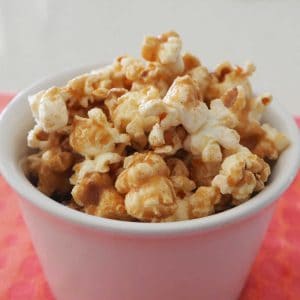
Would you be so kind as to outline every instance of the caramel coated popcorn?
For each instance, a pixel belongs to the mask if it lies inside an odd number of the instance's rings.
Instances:
[[[262,122],[263,112],[272,100],[271,94],[254,95],[249,79],[256,67],[250,62],[243,67],[235,66],[228,62],[221,63],[212,71],[208,70],[197,57],[189,53],[182,53],[182,42],[178,33],[171,31],[158,36],[147,36],[143,41],[141,53],[142,58],[135,58],[128,55],[117,57],[111,65],[78,76],[70,80],[63,86],[49,88],[29,97],[29,103],[35,123],[27,138],[28,146],[35,151],[26,158],[25,172],[30,181],[43,193],[66,206],[91,215],[113,219],[139,222],[166,222],[186,220],[204,217],[242,204],[264,188],[271,173],[270,163],[276,160],[289,143],[285,135],[269,124]]]

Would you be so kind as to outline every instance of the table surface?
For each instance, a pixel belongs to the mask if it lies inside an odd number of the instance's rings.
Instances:
[[[22,1],[13,0],[9,1],[0,1],[0,91],[18,91],[42,77],[75,66],[94,63],[109,62],[117,55],[129,53],[135,56],[139,54],[139,47],[144,34],[157,34],[170,29],[175,29],[183,36],[184,48],[200,56],[203,62],[211,68],[222,60],[227,59],[239,65],[248,60],[255,61],[258,70],[252,80],[256,91],[270,91],[276,100],[281,101],[290,112],[300,115],[300,103],[298,93],[300,66],[300,1],[295,0],[279,1],[256,0],[252,1],[239,0],[215,1],[180,1],[162,0],[143,1],[133,0],[129,1],[103,0],[76,1],[68,0],[32,0]]]

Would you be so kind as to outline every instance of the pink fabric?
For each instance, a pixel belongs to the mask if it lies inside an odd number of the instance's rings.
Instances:
[[[300,195],[300,171],[297,178],[287,192],[283,195],[279,201],[265,240],[253,266],[247,282],[239,300],[286,300],[300,300],[300,207],[299,203]],[[0,178],[0,279],[0,300],[50,300],[54,299],[49,288],[31,242],[29,234],[25,225],[18,206],[18,198],[14,191],[8,186],[1,176]],[[11,94],[0,94],[0,109],[1,111],[12,96]],[[300,127],[300,117],[297,121]]]

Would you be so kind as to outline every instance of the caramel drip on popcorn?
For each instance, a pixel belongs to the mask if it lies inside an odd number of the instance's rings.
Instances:
[[[281,152],[288,146],[289,142],[285,135],[269,124],[261,122],[265,107],[273,100],[270,94],[254,96],[249,79],[256,68],[251,62],[242,67],[223,62],[210,72],[195,55],[182,52],[182,42],[178,33],[170,31],[158,36],[146,36],[142,44],[141,59],[126,55],[117,57],[111,65],[77,76],[61,87],[51,87],[29,97],[29,102],[36,124],[27,136],[28,146],[35,151],[26,158],[25,174],[41,192],[73,209],[100,217],[129,221],[152,222],[171,222],[204,217],[230,208],[246,201],[264,188],[271,172],[268,162],[277,160]]]

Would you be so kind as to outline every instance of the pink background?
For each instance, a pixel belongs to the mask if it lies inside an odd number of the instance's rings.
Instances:
[[[253,266],[247,282],[240,298],[242,300],[272,300],[300,300],[300,180],[300,172],[289,190],[280,198],[267,234],[260,251]],[[0,176],[0,266],[0,300],[38,300],[43,299],[47,300],[54,299],[46,281],[32,245],[30,237],[18,206],[18,197]],[[0,94],[0,109],[1,111],[12,96],[11,94]]]

